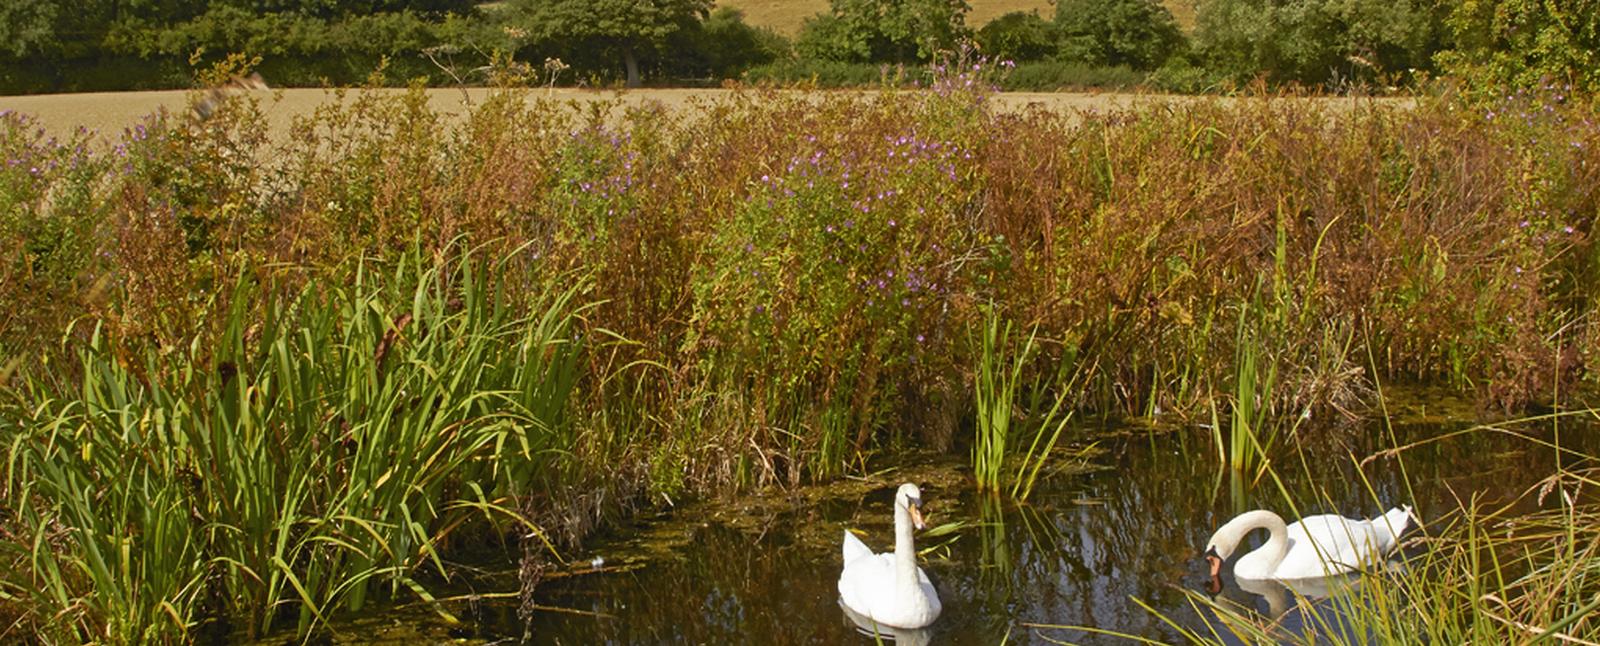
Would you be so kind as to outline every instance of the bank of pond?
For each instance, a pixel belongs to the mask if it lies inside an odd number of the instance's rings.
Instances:
[[[1367,520],[1409,504],[1419,527],[1398,539],[1406,567],[1316,603],[1305,621],[1320,635],[1415,630],[1445,643],[1591,634],[1588,404],[1600,379],[1600,255],[1591,239],[1600,204],[1600,136],[1593,100],[1551,85],[1489,98],[1440,93],[1405,102],[1270,96],[1172,101],[1072,112],[998,101],[982,68],[945,68],[925,87],[847,93],[734,90],[669,109],[647,101],[564,104],[535,89],[497,86],[460,114],[439,112],[424,92],[347,91],[273,135],[270,98],[205,92],[189,112],[157,112],[119,134],[52,137],[27,115],[0,115],[0,575],[0,632],[44,642],[146,643],[337,638],[352,619],[398,604],[464,634],[649,643],[672,635],[837,641],[854,629],[836,603],[847,526],[874,552],[888,547],[897,486],[914,483],[928,529],[915,540],[942,611],[930,628],[939,640],[1103,639],[1112,630],[1167,640],[1221,638],[1210,629],[1277,631],[1218,604],[1255,602],[1223,566],[1218,599],[1194,596],[1211,532],[1254,507],[1295,519],[1326,512]],[[1396,413],[1393,383],[1426,384],[1470,404],[1430,426]],[[612,542],[657,533],[679,526],[687,543],[637,564]],[[1476,419],[1534,419],[1473,428]]]

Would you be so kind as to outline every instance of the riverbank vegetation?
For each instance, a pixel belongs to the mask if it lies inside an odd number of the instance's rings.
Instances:
[[[1280,96],[1162,103],[1118,113],[1001,112],[990,105],[990,67],[958,60],[926,89],[838,95],[745,91],[683,110],[560,107],[511,83],[457,124],[429,110],[421,94],[356,93],[299,121],[285,140],[265,137],[261,104],[236,97],[203,121],[161,113],[107,141],[88,133],[50,140],[23,115],[0,114],[0,394],[0,443],[6,456],[0,535],[0,621],[41,641],[176,642],[209,631],[313,630],[330,616],[383,598],[427,599],[457,553],[520,548],[528,587],[606,515],[637,505],[862,472],[875,455],[902,448],[961,449],[978,414],[973,381],[988,340],[1034,339],[998,362],[1020,407],[1219,423],[1218,443],[1264,452],[1366,411],[1377,378],[1447,383],[1505,411],[1572,401],[1600,381],[1593,223],[1600,206],[1600,134],[1592,98],[1551,84],[1477,102],[1452,94],[1409,104]],[[1016,452],[1054,439],[1038,415],[1011,421]],[[984,334],[1001,319],[1017,322],[1011,334]]]
[[[392,85],[420,78],[436,86],[487,85],[496,59],[518,60],[557,84],[594,88],[639,85],[703,87],[732,82],[872,87],[886,77],[931,82],[922,72],[939,54],[970,43],[992,60],[1014,62],[1018,69],[997,81],[1007,90],[1144,87],[1176,92],[1233,92],[1259,80],[1278,86],[1308,86],[1339,92],[1390,92],[1424,86],[1441,75],[1525,87],[1553,83],[1596,89],[1600,7],[1591,0],[1557,4],[1530,0],[1497,0],[1484,2],[1311,0],[1289,4],[1259,0],[1204,0],[1195,3],[1149,0],[1060,0],[1052,11],[1015,11],[976,23],[968,15],[1023,5],[986,0],[830,0],[798,25],[751,24],[733,3],[692,0],[615,1],[545,0],[396,2],[385,0],[291,0],[264,5],[225,0],[170,0],[146,2],[36,0],[0,18],[0,94],[191,87],[193,71],[236,54],[260,58],[258,69],[277,87],[360,84],[373,69],[386,66]]]

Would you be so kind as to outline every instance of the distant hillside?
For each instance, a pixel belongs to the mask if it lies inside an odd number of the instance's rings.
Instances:
[[[732,7],[742,10],[749,24],[767,27],[787,36],[797,34],[805,18],[827,11],[829,5],[828,0],[718,0],[718,5]],[[980,26],[997,17],[1013,11],[1037,11],[1039,15],[1048,19],[1054,15],[1054,3],[1050,0],[968,0],[973,8],[968,17],[968,23],[974,26]],[[1195,0],[1163,0],[1183,28],[1187,30],[1193,26]]]

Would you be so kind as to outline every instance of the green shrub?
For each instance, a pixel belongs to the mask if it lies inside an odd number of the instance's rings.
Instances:
[[[1001,88],[1010,91],[1050,91],[1079,88],[1106,88],[1127,89],[1137,87],[1145,83],[1146,75],[1124,66],[1098,66],[1081,63],[1053,61],[1021,62],[1000,81]]]
[[[1057,5],[1055,23],[1061,39],[1058,54],[1060,59],[1100,66],[1126,66],[1143,70],[1154,69],[1184,46],[1184,38],[1170,12],[1158,0],[1062,0]]]
[[[1041,18],[1035,12],[1010,12],[993,20],[977,31],[976,38],[981,53],[992,60],[1001,61],[1009,60],[1020,63],[1054,57],[1058,49],[1056,29],[1052,23]]]
[[[1453,49],[1439,54],[1439,61],[1446,71],[1466,79],[1489,94],[1502,94],[1510,88],[1535,88],[1545,85],[1568,85],[1583,91],[1600,91],[1600,3],[1593,0],[1574,0],[1559,3],[1534,0],[1477,0],[1453,4],[1446,23],[1455,43]]]
[[[668,74],[681,77],[736,78],[745,70],[788,57],[790,47],[787,40],[769,29],[753,27],[745,23],[742,12],[730,7],[717,8],[705,21],[681,30],[667,40],[664,51],[659,54],[660,62]]]
[[[971,8],[966,0],[830,0],[830,13],[807,19],[797,39],[796,49],[803,58],[849,62],[881,62],[904,63],[932,61],[940,52],[954,50],[970,33],[963,20]]]
[[[1198,7],[1194,44],[1206,66],[1220,75],[1244,82],[1262,75],[1271,81],[1319,84],[1340,81],[1408,80],[1414,70],[1431,70],[1431,57],[1441,46],[1442,33],[1438,5],[1424,0],[1310,0],[1286,4],[1269,0],[1209,0]]]
[[[706,41],[705,48],[716,73],[725,78],[735,77],[743,70],[788,56],[790,47],[786,39],[769,29],[753,27],[744,22],[743,14],[734,9],[723,7],[715,11],[702,25]]]
[[[1189,56],[1173,56],[1149,75],[1147,82],[1151,86],[1168,92],[1194,94],[1217,90],[1226,79],[1220,79],[1213,71],[1198,65],[1191,61]]]
[[[904,68],[880,64],[866,63],[856,63],[803,58],[782,61],[755,67],[745,72],[742,77],[746,82],[759,83],[769,82],[780,84],[814,84],[819,87],[867,87],[902,78]]]

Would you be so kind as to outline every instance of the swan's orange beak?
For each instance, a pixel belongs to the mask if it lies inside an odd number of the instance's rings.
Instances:
[[[917,504],[908,504],[907,508],[914,527],[917,530],[921,530],[925,528],[924,519]]]
[[[1209,573],[1209,578],[1205,585],[1205,589],[1207,593],[1213,596],[1219,594],[1222,590],[1223,585],[1220,576],[1220,571],[1224,560],[1211,549],[1204,555],[1208,565]]]

